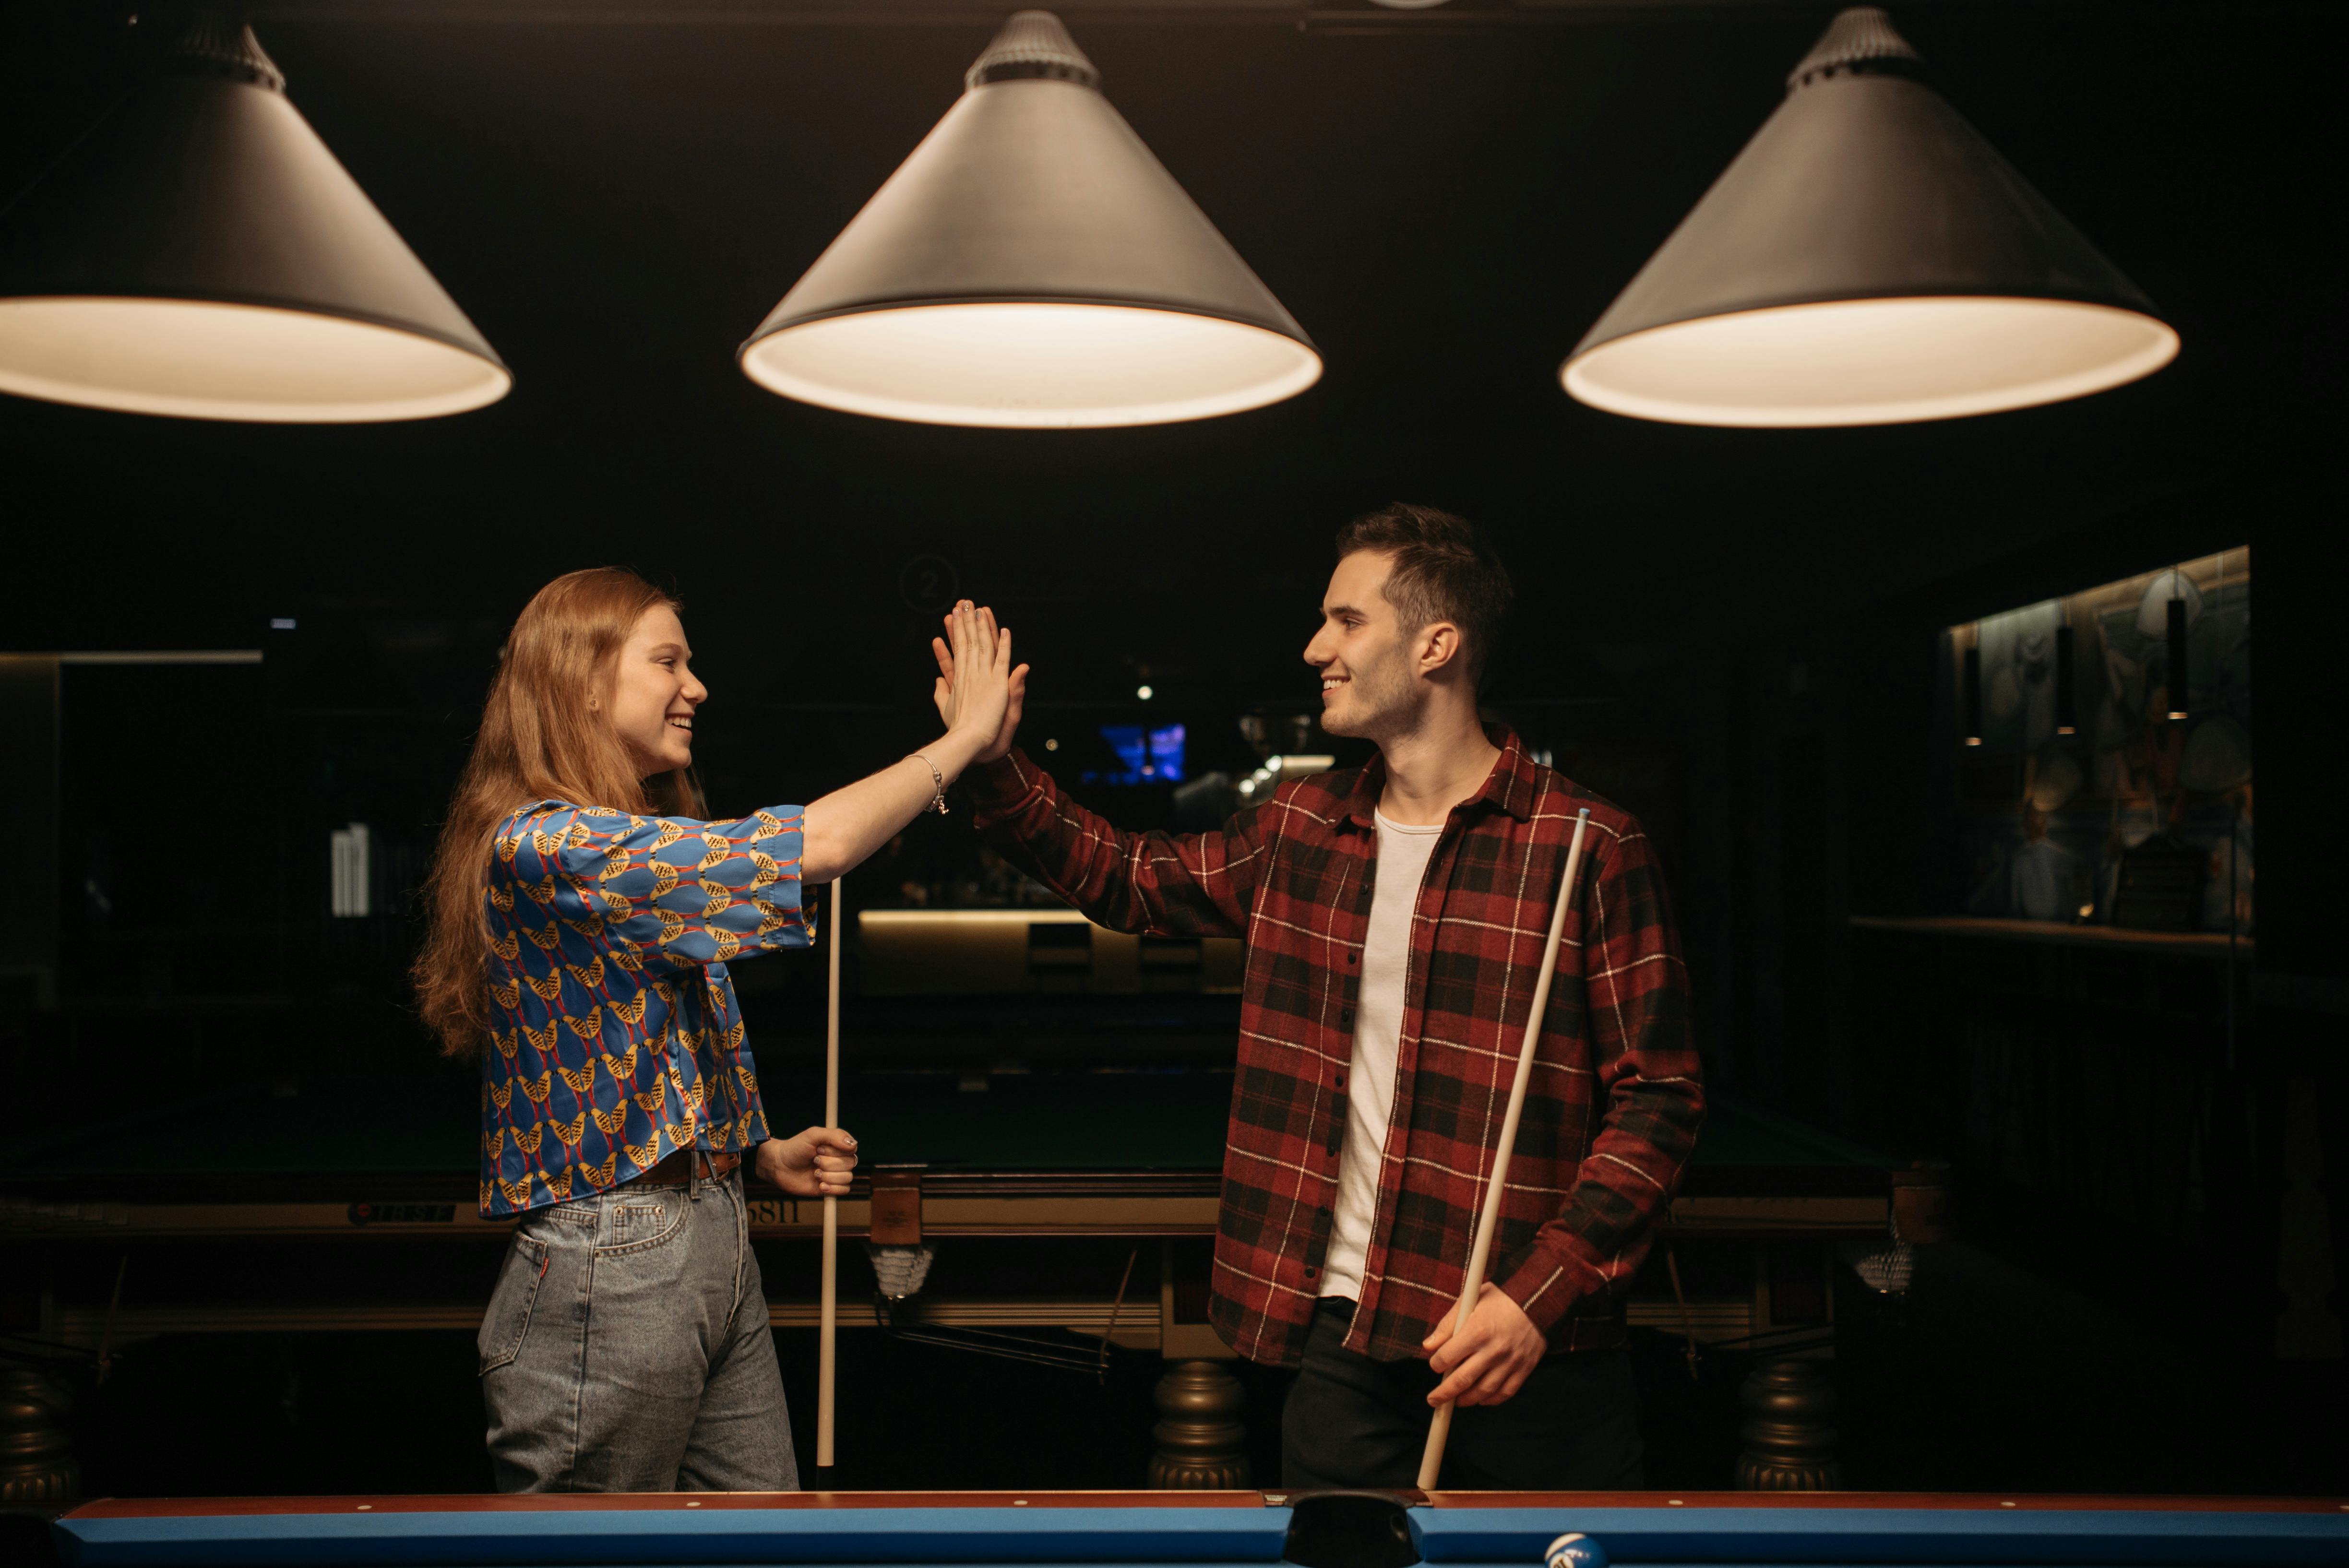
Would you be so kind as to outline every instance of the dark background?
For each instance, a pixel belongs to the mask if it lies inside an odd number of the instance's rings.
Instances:
[[[1201,766],[1247,766],[1236,717],[1314,707],[1302,648],[1340,520],[1397,497],[1457,509],[1490,528],[1517,576],[1521,609],[1487,697],[1563,768],[1649,819],[1675,885],[1714,1084],[1910,1155],[1956,1159],[1962,1243],[1852,1397],[1846,1457],[1859,1485],[2319,1490],[2344,1474],[2340,1364],[2273,1361],[2284,1126],[2314,1118],[2333,1213],[2349,1203],[2332,731],[2339,403],[2333,75],[2309,6],[1911,4],[1894,14],[1959,108],[2160,305],[2186,345],[2171,368],[2088,400],[1983,418],[1862,430],[1746,432],[1644,424],[1588,410],[1559,391],[1557,364],[1771,109],[1832,7],[1778,4],[1454,7],[1413,17],[1361,10],[1068,10],[1115,104],[1324,350],[1322,384],[1280,407],[1202,424],[1077,434],[973,431],[870,421],[776,399],[733,369],[731,350],[949,104],[993,15],[738,7],[320,3],[254,8],[296,104],[516,372],[507,400],[456,419],[334,429],[179,422],[0,400],[0,492],[9,650],[263,648],[260,666],[65,671],[59,1005],[8,1002],[5,1136],[248,1077],[439,1069],[398,980],[415,936],[409,903],[506,624],[539,583],[575,566],[629,563],[680,593],[709,702],[698,748],[715,810],[810,799],[928,738],[924,562],[1001,614],[1036,669],[1031,735],[1145,717],[1185,720]],[[2238,1057],[2222,1059],[2212,997],[2147,970],[2096,986],[1961,954],[1899,985],[1847,916],[1925,913],[1940,891],[1931,800],[1953,739],[1933,705],[1943,625],[2246,542],[2257,566],[2264,877]],[[430,1346],[158,1346],[123,1378],[219,1376],[324,1390],[269,1418],[370,1433],[348,1467],[289,1437],[303,1484],[364,1491],[426,1451],[477,1467],[469,1381],[386,1407]],[[33,177],[129,80],[157,18],[53,5],[32,15],[0,117],[0,189]],[[2104,1075],[2051,1073],[2030,1090],[2024,1154],[1978,1160],[1953,1040],[1937,984],[2020,1021],[2046,1010],[2194,1139],[2147,1138]],[[285,1486],[122,1416],[87,1436],[94,1491]],[[387,914],[327,920],[326,834],[351,820],[376,826]],[[763,1056],[797,1051],[808,965],[749,998]],[[1658,1438],[1693,1486],[1731,1443],[1719,1399]],[[985,1458],[946,1444],[906,1480],[981,1480]],[[1062,1435],[1091,1463],[1115,1444]]]

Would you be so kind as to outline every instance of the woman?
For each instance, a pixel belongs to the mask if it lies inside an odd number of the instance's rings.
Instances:
[[[954,687],[947,733],[922,752],[805,807],[776,806],[739,820],[707,821],[691,767],[693,717],[709,694],[694,674],[676,601],[628,571],[573,572],[541,589],[512,627],[439,848],[429,890],[432,931],[414,972],[424,1015],[451,1055],[479,1055],[483,1065],[481,1211],[521,1217],[479,1337],[491,1455],[501,1491],[786,1490],[798,1482],[760,1271],[748,1243],[741,1167],[798,1196],[847,1191],[855,1141],[837,1128],[771,1137],[725,961],[811,942],[802,888],[852,869],[942,795],[1001,725],[1014,680],[1008,634],[966,602],[948,619],[957,663],[985,673]]]

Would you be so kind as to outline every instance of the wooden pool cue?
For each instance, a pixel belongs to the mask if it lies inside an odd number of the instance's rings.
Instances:
[[[838,1198],[829,1194],[823,1197],[823,1232],[821,1278],[818,1407],[817,1415],[816,1467],[827,1470],[834,1465]],[[828,1128],[839,1125],[839,1054],[841,999],[841,954],[843,934],[842,878],[834,878],[828,903],[832,934],[828,954],[828,988],[824,1125]]]
[[[1578,813],[1549,928],[1493,1167],[1475,1235],[1452,1332],[1456,1336],[1464,1329],[1480,1294],[1503,1201],[1507,1172],[1554,976],[1565,918],[1573,901],[1589,811],[1586,808]],[[1454,1408],[1450,1401],[1436,1407],[1417,1480],[1421,1491],[1435,1489]]]

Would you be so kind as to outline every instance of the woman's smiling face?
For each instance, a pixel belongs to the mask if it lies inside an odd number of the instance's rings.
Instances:
[[[688,767],[691,762],[695,709],[708,697],[708,690],[689,671],[690,650],[677,612],[663,603],[646,610],[619,654],[611,702],[611,720],[638,774],[647,777]]]

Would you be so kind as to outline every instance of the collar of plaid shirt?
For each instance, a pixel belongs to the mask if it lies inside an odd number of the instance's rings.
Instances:
[[[1568,919],[1503,1206],[1492,1276],[1562,1351],[1621,1343],[1621,1300],[1692,1147],[1703,1110],[1701,1072],[1689,1031],[1685,973],[1652,846],[1635,818],[1529,758],[1512,732],[1493,728],[1501,756],[1480,790],[1453,811],[1431,860],[1416,906],[1391,1125],[1360,1304],[1348,1345],[1382,1360],[1413,1356],[1456,1297],[1512,1078],[1572,823],[1581,808],[1592,812],[1583,881]],[[1295,779],[1206,834],[1124,833],[1071,800],[1032,760],[1017,751],[964,776],[980,823],[1010,858],[1096,922],[1121,931],[1247,939],[1240,1029],[1210,1318],[1233,1348],[1256,1360],[1295,1366],[1317,1301],[1340,1163],[1356,997],[1378,859],[1374,811],[1384,783],[1383,762]]]

